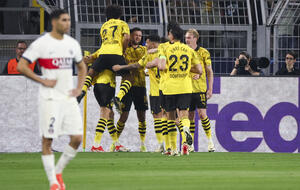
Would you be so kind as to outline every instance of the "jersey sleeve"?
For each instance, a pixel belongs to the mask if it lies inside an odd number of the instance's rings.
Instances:
[[[211,57],[209,51],[205,49],[204,53],[203,51],[203,56],[204,64],[208,66],[210,66],[212,64]]]
[[[146,67],[148,60],[147,62],[148,58],[147,54],[143,56],[138,62],[139,65],[143,67]]]
[[[124,23],[122,27],[122,35],[125,34],[130,34],[130,30],[128,24],[126,23]]]
[[[40,44],[41,44],[39,39],[37,39],[37,40],[30,44],[30,45],[23,54],[22,57],[28,61],[28,62],[32,63],[36,61],[41,55],[41,52],[39,52],[43,49]]]
[[[164,49],[165,49],[163,45],[161,45],[163,44],[159,45],[158,50],[158,57],[160,58],[164,58],[162,57],[166,58],[166,55]]]
[[[74,46],[75,50],[75,57],[74,58],[76,63],[80,63],[82,60],[83,59],[81,47],[77,41],[75,41],[75,48]]]

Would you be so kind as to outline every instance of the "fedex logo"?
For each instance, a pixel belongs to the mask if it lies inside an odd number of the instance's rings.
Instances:
[[[207,113],[210,119],[215,121],[215,134],[221,146],[228,151],[247,152],[251,152],[257,149],[261,145],[263,140],[272,151],[277,152],[292,152],[299,151],[300,147],[300,116],[299,99],[300,90],[299,86],[300,82],[300,78],[236,78],[238,77],[230,78],[225,77],[225,78],[215,78],[214,85],[214,96],[220,97],[217,101],[211,100],[208,101],[208,106]],[[280,133],[280,124],[282,119],[287,116],[294,118],[296,122],[286,124],[289,125],[294,125],[297,123],[296,130],[290,131],[287,130],[288,133],[294,133],[295,138],[288,140],[284,139]],[[240,83],[241,87],[238,89],[232,89],[233,93],[240,94],[234,96],[239,97],[230,99],[231,94],[228,92],[224,95],[221,87],[223,79],[225,79],[233,83]],[[251,137],[247,137],[242,141],[238,141],[233,137],[232,132],[261,132],[263,136]],[[248,88],[247,83],[253,79],[253,83],[258,85],[257,90],[254,88]],[[239,120],[233,118],[238,114],[246,115],[247,119]],[[286,95],[282,94],[289,89],[292,93]],[[223,104],[221,108],[222,101],[228,101],[231,103]],[[292,83],[288,85],[287,84],[290,80]],[[284,95],[284,100],[280,97]],[[278,94],[274,94],[277,90]]]

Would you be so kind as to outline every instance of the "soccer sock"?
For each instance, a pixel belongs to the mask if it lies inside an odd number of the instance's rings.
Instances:
[[[177,150],[177,132],[176,125],[174,120],[168,120],[168,134],[170,139],[171,149],[173,150]]]
[[[145,140],[146,130],[146,121],[142,121],[144,122],[139,122],[139,128],[138,129],[140,136],[141,143],[144,144]]]
[[[182,144],[186,142],[186,137],[183,131],[183,126],[181,120],[180,123],[178,127],[180,133],[182,138]]]
[[[42,155],[42,160],[44,168],[50,184],[50,186],[55,183],[58,184],[56,177],[55,166],[55,158],[53,154],[49,154],[51,155]]]
[[[76,156],[77,152],[78,151],[69,145],[67,145],[64,151],[56,165],[55,170],[56,170],[56,174],[60,174],[64,171],[63,170],[70,161]]]
[[[85,83],[84,81],[84,86],[82,88],[83,91],[87,92],[87,89],[91,86],[92,82],[92,77],[90,76],[86,76]]]
[[[97,125],[95,133],[94,144],[95,147],[99,147],[101,142],[102,136],[105,130],[105,128],[107,124],[107,120],[103,118],[100,118]]]
[[[194,141],[195,127],[195,120],[191,120],[190,123],[190,132],[193,138]]]
[[[183,118],[181,121],[181,123],[183,127],[182,126],[183,130],[184,131],[189,131],[190,125],[190,120],[187,118]],[[183,143],[187,142],[186,141],[186,136],[184,132],[183,131],[182,142]]]
[[[162,132],[165,145],[165,149],[167,150],[167,149],[171,148],[170,141],[168,133],[168,125],[167,120],[166,118],[162,118],[161,120],[162,126]]]
[[[119,138],[125,126],[125,123],[124,123],[120,121],[117,122],[117,128],[116,126],[117,130],[117,138]]]
[[[113,143],[117,142],[118,140],[117,131],[115,126],[114,125],[114,120],[110,120],[112,119],[108,120],[107,125],[109,133],[113,141]]]
[[[154,125],[156,137],[158,141],[159,144],[162,144],[163,143],[162,128],[162,122],[160,118],[155,118],[154,121]]]
[[[211,139],[211,130],[210,121],[208,117],[203,118],[205,119],[201,119],[202,126],[205,132],[208,139]]]
[[[130,81],[128,80],[126,80],[122,82],[120,88],[119,92],[118,92],[117,96],[119,99],[121,101],[123,97],[127,94],[130,89],[132,85]]]

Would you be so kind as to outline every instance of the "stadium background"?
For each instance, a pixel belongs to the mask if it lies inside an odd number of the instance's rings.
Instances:
[[[271,61],[270,67],[264,70],[265,74],[272,76],[284,63],[285,52],[291,49],[300,54],[300,3],[295,0],[280,0],[276,1],[256,0],[209,0],[205,1],[193,0],[86,0],[55,0],[35,1],[1,1],[0,17],[3,21],[0,27],[0,69],[2,70],[8,59],[15,56],[15,42],[21,39],[30,42],[37,38],[44,31],[50,29],[47,21],[48,13],[52,9],[58,7],[67,9],[72,17],[72,24],[71,35],[79,41],[83,50],[96,51],[101,45],[99,30],[105,19],[104,11],[107,4],[115,3],[124,6],[124,15],[122,19],[128,22],[130,27],[139,27],[143,29],[144,38],[148,35],[153,34],[166,35],[166,26],[169,21],[178,21],[184,29],[195,28],[200,32],[199,44],[210,51],[212,58],[215,76],[221,76],[219,92],[210,101],[208,112],[216,115],[225,106],[232,103],[245,102],[254,105],[264,117],[273,106],[284,102],[288,102],[298,107],[299,103],[299,81],[295,78],[260,77],[256,78],[227,78],[233,67],[233,61],[240,51],[247,51],[254,57],[267,56]],[[40,143],[38,139],[37,115],[34,111],[36,107],[36,85],[20,76],[1,76],[1,94],[0,103],[2,111],[0,115],[0,126],[5,135],[0,138],[0,152],[22,151],[40,151]],[[264,141],[253,150],[261,152],[294,152],[298,150],[300,139],[299,127],[300,120],[297,116],[297,109],[292,109],[285,113],[288,117],[273,114],[272,118],[279,117],[283,120],[278,128],[282,137],[281,142],[290,149],[272,148]],[[91,92],[89,93],[88,118],[88,138],[87,148],[91,146],[94,129],[98,116],[98,107]],[[138,142],[137,123],[135,114],[131,114],[128,122],[127,129],[121,139],[126,141],[126,136],[136,136],[136,140],[129,142],[129,149],[138,150]],[[239,128],[234,136],[240,142],[252,140],[248,137],[264,137],[263,129],[245,129]],[[217,120],[212,118],[213,135],[218,151],[254,151],[247,145],[242,145],[243,149],[236,149],[226,146],[226,142],[219,142],[215,130]],[[153,150],[155,138],[152,126],[152,117],[148,111],[147,116],[148,129],[147,134],[149,150]],[[199,130],[199,151],[206,151],[206,143],[202,130]],[[257,113],[239,114],[233,120],[242,121],[248,120]],[[262,127],[271,123],[254,123],[249,122],[247,126]],[[6,143],[12,141],[16,132],[26,139],[19,138],[13,143]],[[103,139],[106,149],[110,141],[107,134]],[[67,139],[63,139],[55,145],[58,150],[62,150],[61,143]],[[296,65],[299,69],[299,60]],[[217,103],[218,109],[214,110]],[[222,125],[225,121],[219,121]]]

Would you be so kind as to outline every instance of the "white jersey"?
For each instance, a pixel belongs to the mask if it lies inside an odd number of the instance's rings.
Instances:
[[[69,96],[70,92],[74,87],[73,85],[72,68],[73,61],[78,63],[83,59],[82,55],[81,48],[78,42],[74,39],[68,35],[64,35],[62,40],[55,39],[49,34],[51,33],[47,33],[35,40],[24,53],[22,57],[27,60],[31,62],[38,61],[41,67],[42,74],[44,78],[49,79],[53,79],[58,80],[54,88],[50,88],[40,85],[40,97],[48,99],[63,99]]]

